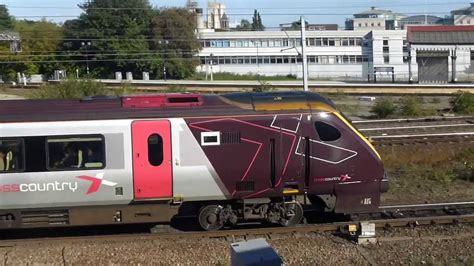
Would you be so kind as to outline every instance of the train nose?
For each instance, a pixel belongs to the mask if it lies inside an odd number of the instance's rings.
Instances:
[[[387,173],[385,172],[383,177],[381,181],[381,184],[380,189],[381,193],[383,193],[388,192],[389,188],[389,179]]]

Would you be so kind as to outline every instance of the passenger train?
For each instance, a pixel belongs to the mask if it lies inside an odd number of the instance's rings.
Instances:
[[[167,222],[184,210],[190,210],[204,230],[214,230],[243,221],[257,219],[288,226],[298,224],[304,216],[300,198],[308,199],[316,209],[348,214],[374,211],[378,208],[381,194],[389,188],[380,156],[371,144],[330,101],[315,93],[299,92],[273,92],[269,93],[237,93],[218,95],[180,94],[166,94],[117,97],[94,97],[77,100],[45,100],[3,101],[0,106],[0,229],[21,228]]]

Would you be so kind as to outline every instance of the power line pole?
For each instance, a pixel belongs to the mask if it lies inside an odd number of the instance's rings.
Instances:
[[[301,16],[301,35],[302,55],[302,59],[303,67],[302,65],[303,71],[303,81],[304,91],[309,91],[308,82],[308,67],[306,53],[306,34],[305,30],[306,26],[305,24],[305,20],[303,16]]]

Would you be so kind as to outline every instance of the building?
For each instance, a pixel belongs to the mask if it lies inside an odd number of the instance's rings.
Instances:
[[[215,2],[208,2],[207,15],[207,28],[209,29],[220,30],[229,30],[229,20],[225,12],[226,7],[223,4]]]
[[[453,21],[454,25],[474,25],[474,3],[471,3],[469,7],[467,7],[456,10],[451,11],[451,14],[453,18]]]
[[[306,30],[309,31],[337,31],[338,29],[338,25],[336,24],[314,24],[306,23]],[[285,24],[281,24],[280,26],[280,30],[284,31],[288,31],[297,30],[301,29],[300,21],[296,21],[296,22]],[[291,24],[291,26],[281,26],[284,25],[289,25],[287,24]]]
[[[375,7],[371,7],[371,9],[360,13],[354,14],[354,18],[348,19],[346,21],[346,30],[391,30],[400,29],[399,21],[406,16],[394,13],[390,10],[385,10],[379,9]]]
[[[307,51],[309,77],[315,79],[332,79],[354,81],[362,81],[373,80],[374,69],[378,67],[394,67],[397,80],[408,80],[408,66],[406,62],[404,43],[406,44],[406,31],[401,30],[397,31],[307,31]],[[199,54],[201,63],[197,71],[204,72],[228,72],[236,74],[256,74],[268,76],[287,75],[302,77],[301,36],[300,31],[274,31],[252,32],[202,32],[198,34],[203,47]],[[378,80],[383,79],[384,75],[391,80],[385,73],[381,73]]]
[[[410,70],[412,79],[421,83],[442,83],[464,81],[471,81],[474,77],[474,69],[473,65],[474,53],[474,26],[413,26],[408,28],[408,38],[411,63]]]
[[[439,17],[431,15],[417,15],[413,16],[409,16],[404,18],[400,20],[400,27],[405,30],[407,26],[431,25],[444,25],[450,22],[449,21],[449,20]]]

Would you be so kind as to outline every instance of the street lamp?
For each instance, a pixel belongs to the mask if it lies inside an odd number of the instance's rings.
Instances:
[[[86,52],[86,70],[88,77],[90,72],[89,66],[88,53],[88,49],[91,45],[92,44],[89,40],[88,42],[81,42],[81,46],[85,48]]]

